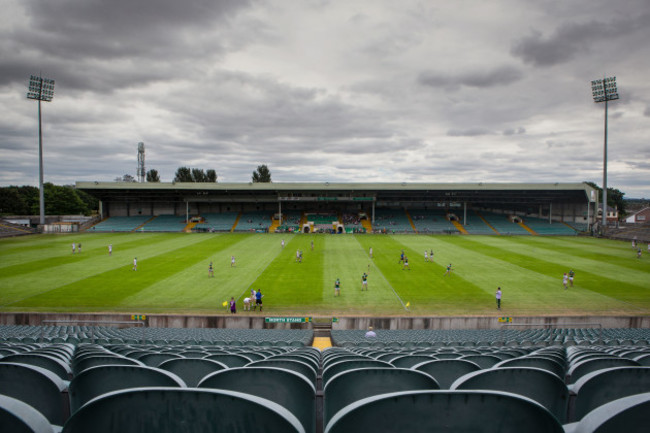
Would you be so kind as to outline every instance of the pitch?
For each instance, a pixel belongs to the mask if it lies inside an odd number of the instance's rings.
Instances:
[[[317,316],[403,316],[646,315],[650,312],[650,256],[644,251],[640,259],[628,243],[583,237],[386,235],[219,234],[125,233],[107,234],[39,235],[0,240],[0,311],[75,312],[118,312],[142,314],[230,314],[222,304],[233,297],[237,300],[238,314]],[[252,288],[262,289],[264,311],[243,311],[243,301]],[[563,273],[575,271],[574,287],[563,288]],[[497,311],[495,297],[497,286],[502,288],[502,309]],[[368,275],[368,290],[361,291],[363,273]],[[407,269],[400,260],[402,249],[409,260]],[[335,280],[340,280],[340,296],[335,296]],[[213,278],[208,273],[210,261],[213,265]],[[297,251],[302,251],[302,261],[297,260]],[[133,270],[133,261],[137,256],[137,270]],[[453,271],[445,274],[450,263]]]

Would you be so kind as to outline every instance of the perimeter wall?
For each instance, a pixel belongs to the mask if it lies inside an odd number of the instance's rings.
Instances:
[[[600,326],[604,328],[650,328],[650,316],[558,316],[514,317],[511,324],[500,323],[496,317],[339,317],[332,324],[332,330],[365,329],[372,325],[375,329],[500,329],[506,326],[523,329],[548,327],[557,328],[592,328]],[[265,323],[265,316],[241,315],[237,316],[227,315],[199,316],[183,315],[146,315],[145,326],[157,328],[221,328],[244,329],[311,329],[315,324],[326,324],[332,321],[332,317],[312,317],[313,323]],[[123,323],[131,320],[131,314],[69,314],[47,313],[0,313],[0,325],[29,325],[34,326],[47,325],[51,326],[62,325],[129,326]],[[118,325],[109,322],[122,322]]]

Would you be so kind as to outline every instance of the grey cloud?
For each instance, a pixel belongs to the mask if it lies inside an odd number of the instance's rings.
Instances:
[[[520,126],[521,127],[515,128],[517,129],[509,128],[503,131],[503,135],[507,136],[524,134],[526,133],[526,129],[525,128]]]
[[[453,137],[473,137],[487,135],[491,135],[494,133],[486,128],[478,127],[473,127],[466,129],[461,130],[459,129],[454,129],[448,130],[447,135]]]
[[[191,0],[180,2],[176,0],[137,1],[123,0],[101,1],[68,0],[45,2],[38,0],[26,0],[22,3],[30,25],[9,30],[0,30],[4,43],[0,45],[0,56],[3,60],[0,70],[0,85],[20,80],[35,66],[54,77],[57,82],[70,89],[90,89],[104,93],[116,87],[137,86],[173,76],[181,70],[196,73],[193,69],[197,60],[221,56],[233,46],[239,47],[256,34],[255,28],[264,33],[264,26],[257,24],[253,27],[244,23],[241,31],[229,27],[234,15],[251,5],[252,1],[226,0]]]
[[[489,70],[479,70],[457,74],[452,74],[429,71],[421,72],[417,79],[418,83],[422,85],[437,88],[456,89],[462,86],[480,88],[488,88],[498,86],[505,86],[523,79],[523,74],[519,69],[509,66],[505,66]]]
[[[644,27],[647,22],[648,14],[628,19],[617,19],[606,22],[597,21],[593,20],[585,23],[568,23],[560,25],[552,35],[546,37],[539,31],[535,30],[529,35],[514,42],[511,49],[511,54],[516,57],[521,58],[523,62],[537,66],[551,66],[567,62],[579,54],[591,50],[592,45],[601,43],[606,38],[617,38],[634,32]]]
[[[650,117],[650,104],[649,104],[647,105],[646,105],[645,109],[643,114],[645,115],[643,116]]]

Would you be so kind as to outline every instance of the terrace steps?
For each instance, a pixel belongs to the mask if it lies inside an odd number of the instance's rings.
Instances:
[[[526,230],[533,235],[537,235],[539,234],[532,229],[526,225],[522,222],[518,222],[517,224]]]
[[[330,337],[329,336],[327,337],[314,337],[314,340],[311,346],[317,348],[322,351],[327,348],[332,347],[332,342]]]
[[[465,234],[465,235],[469,234],[467,231],[459,221],[454,220],[450,220],[450,221],[454,226],[461,234]]]
[[[239,212],[233,225],[230,230],[230,232],[234,232],[234,231],[237,226],[242,215],[242,212]]]
[[[372,231],[372,223],[367,219],[362,219],[361,222],[362,226],[365,228],[367,233],[371,233]]]
[[[134,232],[140,229],[147,224],[152,221],[156,218],[158,217],[156,216],[152,216],[151,218],[147,220],[143,223],[133,229]]]
[[[416,228],[413,220],[408,210],[405,210],[405,213],[412,228],[415,233],[419,233],[418,232]]]
[[[476,215],[492,230],[497,234],[499,235],[500,233],[478,212],[476,212]]]
[[[185,227],[183,230],[183,232],[185,232],[190,233],[194,227],[199,223],[196,222],[189,222]]]

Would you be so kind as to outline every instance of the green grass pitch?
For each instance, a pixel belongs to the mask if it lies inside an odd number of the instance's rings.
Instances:
[[[629,243],[581,237],[491,236],[246,234],[174,234],[127,233],[107,234],[39,235],[0,240],[0,311],[164,313],[179,314],[225,314],[223,302],[233,297],[237,300],[238,314],[317,316],[367,315],[372,316],[412,316],[623,315],[647,315],[650,311],[650,255],[645,251],[639,260]],[[243,312],[242,301],[252,288],[261,289],[264,296],[264,311]],[[570,269],[576,273],[574,286],[564,290],[561,276]],[[498,285],[503,289],[502,310],[496,311],[495,292]],[[410,269],[404,269],[398,260],[402,249],[409,259]],[[368,272],[369,291],[361,291],[361,275]],[[334,281],[341,279],[341,296],[334,297]],[[433,262],[424,262],[424,250],[434,250]],[[82,243],[82,253],[72,254],[72,242]],[[214,278],[208,277],[208,263],[214,262]],[[303,250],[302,264],[296,261],[296,250]],[[451,263],[454,269],[451,275],[444,275],[446,266]],[[138,257],[138,270],[132,271],[134,257]],[[230,265],[230,256],[236,256],[236,267]],[[108,244],[113,244],[113,255],[108,254]],[[374,258],[368,257],[372,246]]]

